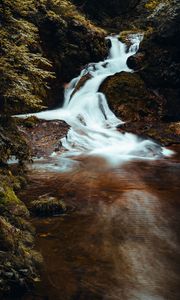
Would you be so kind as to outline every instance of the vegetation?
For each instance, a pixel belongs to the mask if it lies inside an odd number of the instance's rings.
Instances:
[[[92,59],[98,60],[105,55],[104,31],[98,28],[77,11],[75,6],[66,0],[27,0],[23,1],[17,0],[3,0],[0,4],[0,33],[1,37],[0,44],[0,119],[0,164],[6,164],[6,161],[13,156],[17,158],[21,163],[28,158],[29,154],[25,141],[18,132],[15,120],[4,116],[20,113],[39,110],[47,106],[51,107],[58,104],[63,97],[63,83],[68,80],[79,71],[80,66],[88,62]]]
[[[0,285],[0,297],[2,298],[5,292],[7,294],[11,291],[22,293],[28,286],[32,285],[39,280],[39,276],[37,272],[37,265],[39,265],[42,260],[41,256],[33,249],[33,238],[34,232],[28,221],[29,212],[23,203],[19,200],[15,194],[14,189],[21,186],[23,180],[14,177],[10,171],[6,172],[1,171],[0,174],[0,272],[1,276]]]
[[[35,4],[31,1],[24,1],[23,3],[19,1],[3,1],[0,7],[1,23],[0,31],[1,37],[0,46],[1,50],[0,71],[0,88],[1,110],[6,113],[9,111],[21,111],[23,107],[26,108],[41,108],[42,100],[46,95],[46,91],[48,87],[47,82],[48,79],[53,77],[52,73],[49,69],[51,68],[51,64],[42,54],[38,33],[38,28],[27,19],[35,14]],[[30,15],[28,11],[32,11]]]
[[[52,0],[27,0],[23,1],[17,0],[13,1],[9,0],[2,0],[0,6],[0,33],[1,37],[0,46],[0,53],[1,57],[0,64],[0,110],[4,113],[12,112],[14,113],[24,111],[35,110],[43,108],[43,103],[47,104],[46,98],[53,79],[58,76],[54,72],[58,65],[62,66],[62,61],[70,48],[67,47],[65,35],[70,22],[74,21],[78,22],[76,26],[80,23],[84,27],[97,32],[102,33],[103,31],[94,26],[90,21],[86,20],[84,16],[78,13],[74,5],[68,1]],[[57,32],[56,41],[58,46],[57,38],[60,38],[60,47],[57,49],[63,54],[57,57],[56,48],[48,50],[48,43],[43,35],[43,25],[51,26],[50,36]],[[47,59],[47,54],[48,51],[49,56]]]
[[[154,10],[159,4],[162,4],[162,1],[160,0],[150,0],[145,4],[145,8],[150,10]],[[163,2],[168,2],[166,0]]]

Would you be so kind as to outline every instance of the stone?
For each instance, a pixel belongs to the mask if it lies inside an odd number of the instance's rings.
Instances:
[[[124,121],[128,122],[141,121],[146,121],[151,122],[157,120],[161,118],[162,107],[164,104],[163,100],[158,94],[153,91],[148,89],[145,84],[141,77],[136,73],[131,73],[121,72],[107,78],[102,84],[99,90],[104,93],[107,97],[110,107],[117,116]]]
[[[31,206],[30,209],[33,214],[37,216],[44,216],[42,217],[49,216],[53,216],[59,214],[64,214],[67,210],[67,208],[65,204],[62,200],[58,199],[55,197],[48,196],[44,195],[46,196],[39,197],[39,199],[31,202]]]

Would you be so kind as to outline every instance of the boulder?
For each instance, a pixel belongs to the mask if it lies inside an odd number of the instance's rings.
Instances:
[[[125,121],[125,124],[119,125],[117,129],[122,133],[129,132],[136,134],[145,138],[150,138],[159,142],[164,145],[180,143],[180,123],[165,122],[166,111],[168,105],[165,98],[157,92],[159,90],[153,90],[148,88],[143,80],[138,73],[128,73],[122,72],[109,77],[103,83],[100,88],[100,91],[106,94],[109,105],[112,110],[121,120]],[[175,114],[176,105],[174,104],[168,110]],[[170,96],[174,96],[172,92]],[[171,102],[172,104],[173,99],[172,97]]]
[[[107,97],[109,105],[116,115],[124,121],[132,122],[137,121],[152,122],[158,120],[162,117],[162,108],[164,104],[164,100],[154,91],[148,89],[143,81],[140,76],[136,73],[131,73],[121,72],[123,73],[118,73],[106,79],[100,87],[100,91],[104,93]]]
[[[31,207],[30,209],[33,214],[37,216],[44,216],[42,217],[48,216],[52,216],[62,214],[66,212],[67,210],[67,208],[64,202],[58,198],[46,195],[42,195],[44,196],[39,197],[39,199],[31,202]]]

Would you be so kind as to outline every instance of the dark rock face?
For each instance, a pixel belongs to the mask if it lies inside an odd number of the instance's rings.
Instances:
[[[126,20],[122,20],[121,25],[121,29],[124,25],[124,37],[126,40],[126,34],[131,31],[143,30],[145,32],[144,39],[137,54],[129,58],[127,63],[130,68],[134,69],[137,73],[128,75],[118,74],[107,80],[102,86],[102,90],[106,93],[112,108],[123,120],[128,121],[124,128],[119,129],[141,134],[154,138],[165,144],[179,142],[179,123],[176,122],[180,120],[180,21],[180,2],[176,0],[164,2],[160,0],[154,1],[146,1],[142,0],[138,4],[133,13],[129,15],[128,21],[130,25],[128,28]]]
[[[107,78],[101,86],[100,90],[106,95],[110,106],[117,115],[124,121],[144,121],[148,122],[160,119],[162,113],[163,99],[156,93],[151,90],[148,90],[146,86],[143,81],[138,74],[134,73],[130,73],[122,72]]]
[[[117,129],[122,132],[131,132],[139,135],[145,137],[149,137],[154,139],[165,145],[168,145],[172,143],[180,143],[180,138],[179,123],[163,123],[164,116],[166,109],[166,103],[165,98],[158,93],[158,90],[149,89],[146,85],[144,81],[138,73],[127,73],[123,72],[114,75],[106,79],[101,86],[100,89],[107,97],[109,104],[111,108],[119,118],[126,122],[122,127],[122,125]]]
[[[180,2],[175,0],[174,0],[149,16],[149,20],[153,29],[153,31],[151,35],[146,36],[140,47],[139,52],[133,57],[129,58],[128,65],[136,70],[140,69],[139,74],[149,88],[158,89],[160,94],[164,96],[166,100],[166,104],[164,108],[164,119],[167,121],[178,121],[180,118],[180,50]]]
[[[107,53],[107,49],[105,44],[103,32],[98,31],[91,29],[87,27],[81,22],[74,19],[70,20],[53,19],[52,17],[50,18],[48,14],[42,17],[40,25],[40,32],[42,37],[44,48],[55,64],[56,70],[57,75],[60,75],[63,79],[65,83],[74,77],[73,76],[77,75],[83,65],[92,61],[98,61],[104,58]]]
[[[68,16],[68,5],[64,13],[61,13],[61,7],[55,6],[53,1],[50,1],[48,6],[44,10],[44,8],[39,9],[37,25],[38,25],[40,36],[42,42],[41,45],[44,53],[52,63],[55,74],[55,80],[51,81],[50,84],[51,89],[48,93],[47,98],[43,103],[49,107],[61,106],[63,101],[64,93],[63,84],[70,81],[71,79],[79,74],[84,65],[92,61],[98,61],[104,59],[107,54],[107,46],[104,38],[105,36],[105,32],[92,24],[77,12],[74,6],[72,16]]]
[[[139,52],[133,56],[130,56],[127,61],[127,64],[129,68],[135,70],[133,71],[137,71],[141,69],[142,68],[145,54],[143,52]]]
[[[159,27],[157,33],[157,37],[159,41],[165,44],[170,44],[174,46],[175,45],[179,47],[179,41],[178,37],[180,36],[180,2],[177,0],[172,0],[170,4],[166,7],[162,13],[162,15],[160,14],[158,21],[159,23]]]
[[[72,1],[76,4],[82,9],[89,15],[94,18],[101,19],[105,18],[103,17],[105,16],[114,17],[122,14],[127,12],[131,10],[136,6],[139,1],[140,0],[129,0],[125,1],[121,0],[114,0],[110,1],[106,0],[98,0],[100,1],[92,0],[85,1],[79,0],[74,0]]]

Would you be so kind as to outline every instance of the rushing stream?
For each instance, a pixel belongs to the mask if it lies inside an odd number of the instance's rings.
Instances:
[[[65,91],[65,96],[63,108],[42,112],[35,114],[39,118],[50,120],[55,119],[65,120],[71,127],[66,137],[61,140],[62,144],[68,151],[58,159],[61,161],[63,157],[69,158],[81,155],[90,155],[103,157],[115,166],[122,161],[134,158],[143,159],[156,159],[163,155],[168,156],[172,152],[147,139],[142,139],[131,133],[120,133],[115,126],[122,124],[122,120],[118,119],[110,109],[107,102],[105,95],[98,91],[101,84],[105,78],[118,72],[126,71],[127,72],[132,72],[127,65],[127,61],[128,57],[135,54],[138,50],[139,44],[143,38],[141,34],[131,36],[131,45],[129,48],[124,44],[115,36],[110,36],[106,38],[111,41],[111,46],[108,58],[104,61],[97,63],[90,63],[81,73],[79,77],[75,78],[70,82],[68,87]],[[76,91],[76,88],[82,77],[87,75],[90,77],[81,88]]]
[[[19,296],[15,299],[22,300],[180,300],[180,240],[179,236],[180,224],[179,178],[180,174],[180,160],[178,156],[178,147],[174,150],[177,154],[172,157],[161,159],[163,155],[167,156],[172,152],[149,140],[143,140],[132,134],[122,134],[116,130],[116,126],[122,123],[113,113],[108,106],[105,95],[98,92],[100,84],[108,76],[121,71],[132,72],[126,65],[127,58],[138,50],[142,36],[138,35],[132,37],[132,45],[129,49],[114,36],[110,36],[111,46],[109,57],[103,62],[90,64],[81,73],[79,77],[72,80],[65,92],[65,99],[63,108],[34,114],[40,118],[65,120],[71,127],[66,138],[62,139],[62,144],[68,150],[59,158],[64,164],[65,160],[79,161],[75,168],[60,168],[60,164],[50,170],[33,170],[29,177],[30,181],[25,190],[21,192],[20,196],[27,204],[45,194],[64,200],[68,208],[67,214],[59,216],[46,218],[32,218],[37,232],[36,247],[42,254],[44,258],[42,273],[42,282],[36,284],[36,289],[23,297]],[[74,92],[80,79],[87,74],[91,76],[80,89]]]

